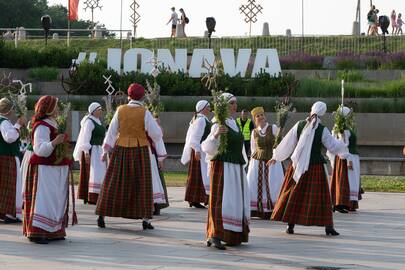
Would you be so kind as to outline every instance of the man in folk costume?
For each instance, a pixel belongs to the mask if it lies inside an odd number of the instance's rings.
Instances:
[[[300,121],[289,131],[282,141],[274,151],[272,160],[268,163],[274,165],[276,161],[283,161],[291,156],[292,163],[287,170],[284,183],[277,203],[273,211],[272,220],[288,222],[287,234],[294,234],[294,224],[309,226],[324,226],[326,234],[335,236],[340,234],[333,228],[333,217],[329,186],[325,168],[324,169],[325,160],[321,152],[323,146],[332,153],[342,156],[347,155],[348,151],[346,145],[340,141],[336,140],[325,126],[321,122],[319,117],[323,116],[326,112],[327,108],[325,103],[321,102],[316,102],[312,107],[310,115],[306,120]]]
[[[18,157],[20,153],[20,137],[19,130],[25,123],[24,117],[20,117],[15,125],[13,126],[9,119],[12,113],[12,102],[6,98],[2,98],[0,101],[0,179],[0,191],[2,195],[0,197],[0,219],[3,219],[5,223],[15,223],[20,221],[21,215],[22,198],[20,166],[20,162]]]
[[[209,102],[205,100],[201,100],[196,105],[196,111],[195,115],[191,121],[187,132],[186,141],[181,160],[182,164],[187,165],[185,164],[189,163],[187,183],[185,197],[185,201],[189,202],[189,207],[206,208],[201,203],[208,205],[208,196],[210,191],[210,187],[208,171],[208,165],[206,160],[206,154],[201,149],[201,144],[208,136],[211,130],[211,123],[208,117],[211,111]]]
[[[107,162],[102,160],[102,153],[103,155],[102,144],[105,136],[106,130],[101,121],[102,111],[102,106],[96,102],[92,102],[88,108],[88,114],[81,120],[81,128],[73,154],[74,159],[80,162],[80,180],[78,192],[78,198],[84,200],[84,202],[95,205],[97,201],[105,175],[107,167]],[[105,224],[103,216],[99,216],[98,221],[98,226],[102,228],[105,227]]]
[[[151,153],[148,135],[156,146],[162,143],[162,131],[150,112],[145,108],[142,101],[145,95],[145,91],[144,87],[138,84],[131,84],[128,89],[129,103],[118,108],[111,122],[103,144],[103,159],[105,160],[108,152],[112,152],[106,175],[97,204],[96,214],[103,216],[120,217],[132,219],[143,219],[142,225],[144,230],[154,228],[148,219],[152,219],[153,209],[153,193],[151,163]],[[157,153],[160,166],[167,153]]]
[[[159,140],[157,144],[156,144],[147,133],[147,137],[150,144],[151,152],[150,161],[151,159],[152,184],[153,190],[153,194],[154,210],[153,215],[160,215],[160,210],[169,207],[169,203],[167,189],[165,181],[163,172],[161,167],[161,163],[159,163],[159,159],[162,160],[168,156],[164,153],[167,153],[166,150],[163,139]],[[160,128],[161,128],[160,123],[158,118],[154,119]],[[158,155],[159,152],[162,155]],[[162,130],[163,135],[163,129]]]
[[[346,159],[342,158],[337,155],[335,156],[328,153],[333,169],[331,185],[331,192],[333,208],[335,210],[342,213],[348,213],[348,211],[356,211],[358,208],[358,203],[360,196],[360,160],[357,149],[357,136],[354,130],[352,129],[345,123],[341,130],[333,130],[333,135],[348,147],[350,155],[347,156]],[[338,113],[347,120],[351,115],[353,113],[351,109],[347,107],[340,107],[336,113]]]
[[[24,202],[24,219],[23,234],[33,242],[40,244],[46,244],[51,240],[63,240],[66,235],[65,228],[68,224],[68,204],[69,187],[68,183],[69,169],[72,163],[71,159],[58,157],[57,147],[65,141],[65,134],[58,134],[58,126],[56,119],[59,113],[58,106],[58,99],[52,96],[42,96],[35,105],[35,114],[32,121],[33,128],[31,138],[33,148],[33,152],[28,169],[25,187]],[[75,212],[72,217],[75,221]]]
[[[229,245],[239,245],[243,242],[247,242],[248,238],[250,217],[250,202],[249,193],[244,166],[246,162],[246,156],[244,148],[244,138],[235,121],[231,116],[226,121],[225,125],[219,125],[214,118],[211,131],[207,138],[202,144],[202,149],[207,155],[207,160],[211,160],[209,169],[210,177],[210,188],[209,205],[207,225],[207,246],[213,245],[219,249],[225,249],[225,246],[220,242],[222,241]],[[230,115],[235,114],[237,109],[237,99],[231,94],[225,93],[221,95],[228,102]],[[226,151],[219,153],[220,137],[226,134],[227,140]]]
[[[262,107],[256,107],[251,111],[256,127],[252,132],[251,137],[251,148],[252,154],[248,169],[247,177],[250,193],[251,216],[259,217],[263,219],[270,219],[271,213],[278,198],[284,178],[284,174],[281,162],[277,162],[271,166],[267,166],[267,162],[272,159],[273,149],[276,138],[279,128],[275,125],[271,125],[267,122],[264,110]]]

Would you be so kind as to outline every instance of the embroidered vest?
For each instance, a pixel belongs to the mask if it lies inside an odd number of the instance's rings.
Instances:
[[[20,154],[20,139],[17,139],[15,142],[11,143],[7,143],[4,139],[2,135],[0,133],[0,156],[19,156]],[[0,117],[0,124],[4,121],[8,121],[7,119]]]
[[[123,105],[118,108],[119,131],[116,145],[123,147],[137,147],[150,146],[146,135],[145,124],[145,115],[146,109],[143,107],[132,107],[128,105]]]
[[[325,126],[320,123],[319,123],[317,128],[315,132],[314,138],[312,146],[310,160],[310,164],[315,164],[326,163],[326,161],[322,154],[323,147],[322,140],[322,136]],[[305,120],[299,122],[298,127],[297,134],[299,139],[302,132],[307,122]]]
[[[271,160],[273,152],[273,147],[275,140],[275,138],[272,131],[272,127],[270,124],[267,128],[265,136],[263,136],[259,135],[260,131],[256,128],[253,133],[253,139],[256,146],[256,151],[252,154],[252,158],[258,160],[262,160],[266,161]]]
[[[350,130],[349,130],[350,132],[349,143],[348,147],[350,155],[351,154],[353,154],[358,155],[357,142],[357,135],[354,131]]]

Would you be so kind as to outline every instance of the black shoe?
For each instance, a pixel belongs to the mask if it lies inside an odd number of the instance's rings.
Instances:
[[[194,208],[202,209],[206,209],[204,206],[199,203],[193,203],[190,205],[196,207]]]
[[[286,233],[289,234],[294,234],[294,229],[295,225],[293,224],[289,224],[286,230]]]
[[[337,211],[338,212],[346,214],[349,212],[347,210],[340,206],[334,206],[333,208],[333,212]]]
[[[158,216],[160,215],[160,209],[156,207],[155,208],[155,209],[153,213],[153,215]]]
[[[6,216],[4,219],[4,223],[6,224],[10,224],[21,223],[21,220],[20,220],[16,218],[17,219],[11,218],[10,218]]]
[[[104,218],[103,216],[99,216],[97,222],[98,227],[101,228],[105,228],[105,223]]]
[[[364,194],[365,192],[363,188],[360,188],[360,194]]]
[[[37,244],[48,244],[49,242],[46,238],[42,237],[29,237],[29,241]]]
[[[153,230],[154,228],[150,222],[144,221],[142,223],[143,230],[147,230],[148,229]]]
[[[336,236],[341,235],[332,227],[325,227],[325,232],[327,236],[331,235],[332,236]]]
[[[209,247],[213,244],[214,246],[215,247],[220,250],[226,250],[226,248],[221,242],[219,239],[214,237],[215,238],[211,238],[207,239],[206,245]]]

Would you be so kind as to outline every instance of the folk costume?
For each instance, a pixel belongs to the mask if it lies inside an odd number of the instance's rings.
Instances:
[[[104,180],[107,168],[107,161],[102,161],[102,156],[103,152],[102,147],[103,140],[105,136],[106,130],[100,119],[93,114],[99,111],[102,107],[99,103],[95,102],[89,105],[88,110],[88,114],[81,120],[81,127],[73,154],[74,160],[79,161],[80,163],[80,179],[78,191],[78,198],[83,199],[85,203],[96,205],[101,188],[101,187]],[[99,227],[105,227],[103,216],[99,216],[98,223]]]
[[[281,162],[277,162],[271,166],[267,166],[267,162],[272,159],[274,142],[279,129],[276,125],[270,125],[267,123],[263,128],[256,124],[257,128],[252,131],[251,138],[251,149],[252,153],[248,168],[247,177],[250,193],[250,198],[251,216],[266,219],[270,219],[271,213],[278,199],[279,193],[284,180],[284,174]],[[264,116],[264,110],[261,106],[253,109],[251,113],[255,120],[256,115],[263,114]]]
[[[35,243],[44,244],[48,243],[48,240],[63,240],[66,235],[65,229],[68,225],[69,191],[68,179],[69,175],[69,168],[72,164],[72,160],[68,158],[58,159],[56,150],[58,146],[54,146],[53,141],[58,135],[58,125],[54,117],[55,112],[57,108],[58,99],[52,96],[44,96],[40,98],[35,107],[35,115],[32,122],[33,130],[32,128],[31,140],[33,148],[33,154],[30,160],[27,175],[25,186],[24,201],[24,221],[23,232],[25,236]],[[77,222],[73,213],[73,224]]]
[[[151,164],[151,150],[148,135],[155,145],[162,144],[162,130],[158,125],[150,112],[146,109],[141,101],[144,98],[145,90],[140,84],[131,84],[128,89],[129,103],[118,108],[111,122],[103,144],[103,156],[112,151],[105,178],[97,204],[96,214],[103,216],[120,217],[132,219],[144,219],[142,224],[144,229],[154,229],[148,219],[152,219],[153,209],[153,190]],[[167,153],[157,153],[160,160],[164,159]]]
[[[334,210],[344,213],[348,213],[348,211],[355,211],[358,207],[358,202],[361,197],[360,192],[360,160],[357,149],[357,136],[355,131],[346,127],[343,131],[332,134],[338,139],[344,143],[348,147],[350,155],[349,155],[344,159],[339,156],[335,156],[328,153],[333,169],[331,185],[331,193]],[[337,113],[341,113],[343,117],[347,118],[352,113],[351,109],[347,107],[343,107]]]
[[[303,121],[299,121],[288,133],[274,151],[273,156],[273,160],[278,161],[283,161],[291,156],[292,163],[287,170],[279,199],[273,211],[272,220],[286,222],[290,225],[287,229],[287,233],[294,234],[294,224],[309,226],[325,226],[325,231],[327,235],[340,235],[333,229],[333,218],[331,200],[327,175],[324,166],[325,160],[321,152],[323,146],[332,153],[344,156],[348,154],[347,147],[341,142],[335,139],[328,130],[321,122],[319,117],[323,116],[326,112],[327,108],[325,103],[321,102],[316,102],[312,107],[310,117]]]
[[[18,157],[20,153],[20,139],[19,130],[21,126],[17,123],[13,126],[8,117],[12,110],[12,102],[6,98],[2,98],[0,101],[0,170],[0,191],[2,195],[0,197],[0,219],[3,219],[5,223],[13,223],[17,222],[21,219],[22,197],[22,181],[20,171],[20,162]]]
[[[248,238],[250,217],[250,202],[249,193],[244,166],[246,163],[246,155],[244,149],[244,138],[234,119],[229,117],[225,124],[228,129],[226,151],[220,154],[218,151],[220,143],[220,137],[216,138],[215,135],[220,127],[214,117],[211,131],[207,138],[202,144],[202,150],[207,154],[207,158],[210,162],[209,170],[210,176],[210,188],[209,205],[206,236],[208,247],[212,244],[219,249],[225,249],[221,242],[222,241],[229,245],[239,245],[243,242],[248,242]],[[223,96],[229,103],[236,103],[236,99],[232,94],[224,93]]]
[[[210,106],[209,102],[205,100],[200,100],[196,106],[196,113],[191,121],[187,132],[186,141],[181,160],[183,165],[189,164],[186,191],[185,196],[185,200],[189,203],[190,207],[205,208],[202,204],[207,205],[210,191],[210,183],[208,172],[208,165],[206,159],[206,155],[201,148],[201,143],[209,136],[211,129],[211,123],[207,116],[201,113]],[[199,153],[200,159],[196,160],[196,153]]]
[[[156,145],[151,138],[147,135],[151,150],[151,164],[152,180],[153,194],[154,210],[153,215],[160,215],[160,210],[169,207],[169,203],[167,189],[163,172],[158,165],[159,161],[167,157],[166,149],[162,138]],[[159,119],[155,119],[156,123],[160,126],[158,120]],[[163,135],[163,129],[162,132]]]

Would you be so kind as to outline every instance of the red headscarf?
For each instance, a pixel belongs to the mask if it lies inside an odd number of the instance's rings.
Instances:
[[[55,111],[58,101],[59,100],[55,97],[51,96],[42,96],[37,102],[35,106],[35,114],[33,118],[33,122],[41,120],[51,115]]]
[[[128,96],[133,100],[141,100],[145,95],[145,90],[143,86],[139,84],[135,83],[132,83],[128,88]]]

